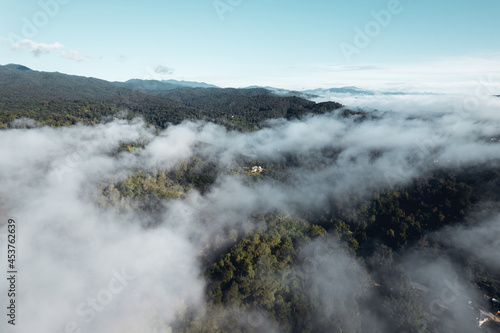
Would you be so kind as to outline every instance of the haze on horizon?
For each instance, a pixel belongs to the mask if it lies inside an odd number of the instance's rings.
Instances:
[[[0,22],[0,57],[2,64],[20,63],[36,70],[53,71],[100,78],[112,81],[123,81],[133,78],[202,81],[223,87],[268,86],[298,90],[347,86],[357,86],[365,89],[472,94],[478,85],[487,85],[499,93],[500,47],[496,42],[500,2],[492,0],[474,2],[389,0],[362,0],[338,3],[322,1],[276,1],[212,0],[192,2],[166,1],[162,2],[106,1],[39,0],[19,2],[1,1],[4,16]]]

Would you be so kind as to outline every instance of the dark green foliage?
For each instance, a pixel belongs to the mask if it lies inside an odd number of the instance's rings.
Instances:
[[[367,207],[360,210],[369,222],[365,232],[373,239],[377,239],[391,247],[396,248],[404,246],[410,241],[418,240],[424,232],[434,230],[453,223],[462,221],[472,202],[473,188],[467,184],[459,182],[453,177],[433,178],[420,181],[408,190],[392,191],[377,194],[374,199]]]
[[[290,270],[291,266],[298,260],[297,255],[303,246],[309,242],[312,237],[324,234],[325,230],[317,226],[311,226],[307,221],[296,219],[282,213],[274,213],[256,218],[264,223],[264,228],[243,238],[226,252],[213,262],[207,271],[207,279],[209,283],[207,289],[208,303],[211,310],[233,322],[238,322],[238,317],[230,314],[223,308],[227,305],[233,308],[238,308],[247,312],[256,311],[265,315],[275,326],[288,331],[293,328],[297,330],[303,329],[310,324],[305,319],[310,316],[308,302],[302,282],[296,272]],[[209,318],[197,318],[205,325]],[[219,326],[224,332],[228,332],[227,327]]]
[[[17,100],[13,101],[0,97],[0,128],[8,128],[10,122],[16,119],[25,118],[35,119],[41,126],[50,126],[57,127],[74,125],[78,123],[82,123],[92,125],[99,123],[106,117],[117,114],[117,109],[104,103],[78,100],[57,100],[41,101]],[[133,116],[130,113],[129,117]]]

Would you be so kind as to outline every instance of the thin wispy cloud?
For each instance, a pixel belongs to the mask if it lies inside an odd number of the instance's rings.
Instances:
[[[174,73],[174,69],[171,68],[163,65],[159,65],[155,68],[154,72],[157,74],[169,74],[169,75]]]
[[[89,55],[82,54],[79,52],[75,50],[70,50],[72,51],[64,52],[64,51],[60,53],[60,56],[67,59],[73,60],[79,62],[81,62],[88,59],[92,59],[93,57]]]
[[[25,39],[17,43],[10,39],[2,38],[3,44],[7,45],[10,49],[17,52],[28,53],[36,57],[39,57],[43,55],[48,55],[53,53],[58,50],[60,51],[58,55],[63,58],[78,62],[81,62],[85,60],[91,59],[94,57],[92,55],[84,54],[76,50],[70,50],[65,47],[66,46],[59,42],[47,43],[39,42],[29,39]]]
[[[379,66],[371,65],[364,65],[362,66],[345,66],[333,67],[332,69],[335,71],[364,71],[379,70],[383,70],[387,68]]]

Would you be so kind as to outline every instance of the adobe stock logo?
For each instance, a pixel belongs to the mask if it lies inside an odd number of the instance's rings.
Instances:
[[[87,299],[79,304],[76,309],[76,314],[80,317],[78,320],[66,322],[63,333],[82,333],[88,324],[90,324],[96,317],[98,313],[102,311],[109,304],[128,286],[129,282],[135,280],[136,276],[128,274],[125,268],[122,268],[121,271],[116,270],[112,270],[111,273],[113,277],[109,279],[105,288],[99,290],[95,295],[95,297],[87,297]]]
[[[401,14],[404,9],[399,0],[390,0],[387,5],[387,9],[383,9],[377,12],[372,10],[371,15],[373,20],[366,23],[363,29],[356,26],[354,29],[355,33],[352,44],[342,42],[339,46],[347,62],[350,63],[354,54],[359,54],[364,49],[369,46],[373,39],[382,33],[382,29],[388,27],[392,21],[393,16]]]
[[[67,4],[72,0],[40,0],[38,3],[40,10],[35,13],[29,18],[25,16],[21,18],[22,24],[21,31],[21,35],[12,32],[5,36],[13,42],[17,43],[25,39],[32,39],[38,34],[39,30],[47,25],[50,21],[52,19],[59,14],[61,6]]]
[[[70,152],[65,156],[64,161],[60,163],[55,166],[53,172],[49,175],[56,177],[60,183],[64,182],[64,175],[73,171],[86,161],[85,158],[98,146],[99,142],[95,141],[91,142],[85,141],[79,146],[77,150]]]

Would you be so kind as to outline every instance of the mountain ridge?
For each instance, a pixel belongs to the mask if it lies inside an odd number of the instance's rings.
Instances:
[[[208,120],[227,127],[228,129],[253,130],[260,128],[262,122],[269,119],[284,118],[288,119],[299,118],[308,113],[323,113],[342,108],[341,104],[333,102],[317,103],[295,95],[279,96],[266,89],[260,88],[248,89],[201,87],[173,87],[173,83],[149,80],[142,80],[120,83],[93,78],[50,72],[35,71],[21,65],[12,64],[0,67],[0,127],[6,128],[13,120],[21,118],[32,118],[46,125],[63,126],[81,122],[95,124],[100,119],[117,113],[122,110],[127,110],[131,116],[142,116],[149,123],[161,128],[187,120]]]

